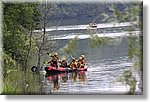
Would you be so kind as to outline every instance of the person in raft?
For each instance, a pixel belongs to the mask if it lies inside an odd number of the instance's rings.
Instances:
[[[49,64],[54,67],[53,61],[52,60],[54,56],[53,54],[46,53],[51,57],[51,59],[48,63],[47,61],[46,64]]]
[[[77,64],[75,59],[74,57],[68,67],[72,68],[76,68],[77,66]]]
[[[66,60],[66,58],[63,58],[61,62],[60,60],[60,65],[61,63],[60,67],[66,68],[68,66]]]
[[[54,67],[58,68],[58,62],[59,58],[58,57],[58,53],[54,52],[56,53],[52,54],[46,53],[51,57],[51,61],[47,62],[50,63],[51,66]]]
[[[85,67],[86,61],[85,56],[83,55],[81,55],[82,59],[82,63],[84,64]]]
[[[58,57],[58,53],[55,52],[53,58],[52,56],[52,61],[54,65],[54,67],[58,68],[58,64],[59,58]]]
[[[86,61],[84,55],[81,55],[81,57],[79,57],[78,64],[78,68],[84,68],[86,63]]]
[[[79,57],[77,65],[77,68],[84,68],[83,62],[82,61],[82,57]]]

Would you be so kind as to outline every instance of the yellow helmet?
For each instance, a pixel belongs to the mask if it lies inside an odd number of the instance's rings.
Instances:
[[[65,59],[67,58],[63,58],[63,61],[67,60]]]
[[[82,57],[79,57],[79,60],[82,60]]]
[[[82,55],[80,56],[83,58],[86,56]]]
[[[54,55],[57,56],[59,54],[55,52]]]

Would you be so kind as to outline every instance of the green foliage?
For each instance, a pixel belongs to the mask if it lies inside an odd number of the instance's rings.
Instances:
[[[33,26],[33,22],[35,22],[36,14],[34,14],[38,11],[34,9],[37,8],[37,4],[32,3],[34,4],[26,3],[18,4],[4,3],[3,7],[4,11],[3,16],[4,14],[3,27],[3,42],[4,48],[3,46],[4,51],[6,51],[9,56],[11,56],[13,60],[14,60],[18,63],[23,64],[28,52],[29,43],[27,43],[27,42],[29,38],[29,34],[32,27],[32,30],[36,28],[36,24],[34,25]]]
[[[32,31],[38,27],[39,20],[38,5],[37,3],[14,3],[16,4],[10,3],[4,3],[3,6],[3,51],[2,55],[3,57],[3,64],[4,90],[4,94],[23,94],[25,90],[26,86],[25,85],[29,80],[30,79],[33,81],[29,83],[33,83],[34,81],[31,76],[33,74],[29,72],[27,73],[24,71],[22,70],[25,70],[26,62],[27,59],[28,61],[30,57],[27,56],[31,54],[31,52],[29,52],[30,48],[30,47],[34,41],[31,41],[31,39],[33,40],[34,39],[30,36]]]
[[[142,9],[141,3],[139,7],[139,3],[134,3],[130,5],[126,5],[125,3],[122,4],[127,6],[126,7],[124,10],[117,9],[117,5],[116,4],[112,4],[109,9],[112,11],[112,15],[104,14],[102,14],[104,17],[103,21],[108,22],[127,22],[140,22],[136,24],[132,23],[131,23],[131,27],[128,27],[127,32],[128,30],[128,34],[127,37],[129,34],[128,41],[128,45],[129,45],[128,49],[128,53],[130,60],[131,58],[134,64],[134,68],[137,69],[137,72],[142,71],[143,71],[142,64],[143,64],[142,57],[143,57],[142,52],[142,40],[140,39],[143,39],[142,36],[143,35],[142,32],[140,34],[142,35],[137,36],[133,35],[136,33],[130,31],[143,30],[140,28],[144,25],[142,25],[143,22],[138,19],[141,14],[141,7]],[[120,81],[123,82],[130,87],[129,92],[129,94],[135,94],[136,87],[137,81],[136,83],[136,79],[132,73],[131,69],[126,71],[124,71],[123,75],[121,77]],[[99,40],[96,39],[98,38],[95,38],[91,42],[98,46]],[[142,75],[141,78],[142,80]]]
[[[13,59],[12,58],[8,53],[7,55],[4,51],[2,54],[3,58],[3,68],[4,66],[3,72],[3,76],[4,78],[7,77],[8,73],[12,70],[16,70],[16,69],[18,66],[17,62]]]
[[[137,46],[139,45],[137,37],[130,35],[128,38],[128,43],[129,47],[128,50],[128,54],[130,58],[133,58],[136,51],[138,47]]]
[[[128,51],[128,55],[130,58],[131,59],[135,60],[134,61],[134,68],[140,71],[142,71],[142,63],[143,65],[142,61],[143,63],[142,59],[143,61],[142,57],[143,59],[142,51],[142,46],[140,44],[143,42],[140,40],[141,38],[134,36],[130,35],[128,38],[128,44],[129,46]]]
[[[104,18],[103,21],[108,22],[114,22],[112,21],[119,22],[124,22],[137,21],[137,17],[139,13],[140,9],[139,8],[139,4],[133,4],[135,3],[132,4],[131,2],[131,5],[127,5],[124,3],[121,4],[125,6],[125,8],[123,9],[118,9],[117,5],[116,4],[112,4],[109,9],[113,12],[111,15],[107,14],[106,13],[102,14]]]
[[[124,84],[130,87],[128,94],[135,94],[136,87],[136,83],[137,83],[136,79],[133,75],[131,71],[132,70],[127,70],[123,72],[122,76],[121,76],[119,81],[123,82]]]
[[[12,95],[17,94],[34,94],[38,92],[38,86],[37,88],[38,81],[37,79],[38,75],[33,75],[29,70],[27,74],[28,78],[26,80],[25,77],[22,71],[20,70],[9,70],[7,74],[8,74],[6,78],[2,79],[4,80],[4,85],[3,94],[14,94]],[[24,92],[25,91],[27,92]]]
[[[77,42],[78,38],[77,35],[74,39],[69,42],[67,46],[62,49],[68,54],[75,55],[75,53],[77,49],[76,50],[77,46]]]
[[[107,44],[108,38],[106,37],[100,37],[97,35],[91,35],[90,38],[90,43],[91,47],[95,48],[99,46],[100,45],[106,46],[105,45]]]
[[[23,74],[19,71],[13,70],[15,71],[8,72],[7,76],[8,77],[4,78],[4,89],[3,94],[18,94],[22,92],[23,90],[23,84],[22,86],[23,82],[22,83],[23,79],[22,81],[23,78],[21,74]]]
[[[11,66],[16,67],[16,61],[12,59],[12,57],[4,52],[3,53],[3,63],[8,66]]]
[[[76,19],[76,21],[78,21],[73,23],[80,24],[84,22],[81,21],[80,23],[79,19],[83,18],[83,20],[86,19],[86,21],[83,23],[88,23],[92,22],[92,20],[98,22],[105,22],[103,21],[104,15],[101,15],[104,13],[110,16],[111,14],[112,16],[112,11],[110,7],[113,4],[109,3],[57,3],[56,5],[57,9],[56,12],[51,14],[48,18],[51,19],[58,20],[62,18],[63,18],[63,20],[64,24],[66,20],[72,20]],[[126,5],[119,3],[115,3],[117,4],[114,4],[118,10],[123,10],[128,6],[132,5],[133,4],[129,3]],[[88,19],[89,19],[90,19],[89,22]],[[94,18],[96,19],[93,19]]]

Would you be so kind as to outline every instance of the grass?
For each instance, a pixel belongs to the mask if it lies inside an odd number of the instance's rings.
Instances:
[[[37,74],[33,74],[30,70],[28,71],[27,72],[26,77],[23,70],[18,69],[16,70],[6,71],[9,72],[6,77],[3,79],[4,85],[3,93],[1,94],[11,94],[9,95],[14,94],[37,94],[39,92],[38,85],[38,76]]]

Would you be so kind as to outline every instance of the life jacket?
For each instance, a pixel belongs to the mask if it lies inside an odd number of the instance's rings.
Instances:
[[[54,65],[53,61],[50,61],[49,63],[53,68],[54,66]]]
[[[81,60],[77,63],[79,64],[78,67],[84,67],[84,65],[85,65],[83,60]]]
[[[67,62],[65,61],[61,61],[61,65],[63,66],[67,66]]]
[[[71,68],[75,68],[76,66],[76,62],[74,61],[72,61],[70,65]]]
[[[82,60],[80,60],[79,59],[78,64],[82,64]]]
[[[54,56],[51,56],[51,61],[54,61]]]
[[[86,59],[82,59],[82,62],[85,66],[86,62]]]
[[[52,57],[52,61],[57,61],[59,59],[58,56],[50,56]]]
[[[80,65],[80,61],[77,62],[77,67],[81,66]]]

